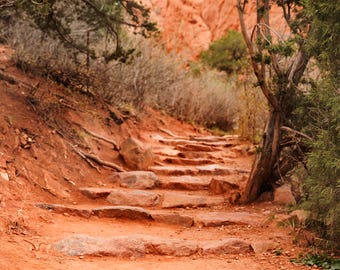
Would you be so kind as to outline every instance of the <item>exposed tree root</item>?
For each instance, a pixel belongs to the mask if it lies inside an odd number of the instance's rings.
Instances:
[[[95,155],[86,153],[78,149],[74,146],[70,144],[74,151],[79,155],[85,160],[94,168],[99,172],[100,172],[98,167],[93,164],[92,160],[99,164],[100,165],[112,168],[117,171],[120,172],[125,172],[125,170],[117,164],[103,160],[96,156]]]
[[[118,165],[111,162],[109,162],[102,160],[98,157],[94,155],[85,153],[83,153],[84,156],[95,161],[97,163],[101,165],[109,167],[114,169],[119,172],[125,172],[125,170],[121,167]]]
[[[115,150],[119,151],[120,150],[118,145],[115,141],[104,137],[89,130],[83,127],[82,127],[85,132],[94,137],[109,143],[113,145],[114,149]]]
[[[89,159],[86,156],[83,152],[79,150],[74,146],[71,143],[70,145],[74,151],[76,153],[80,156],[92,167],[96,169],[98,173],[100,173],[100,169]]]

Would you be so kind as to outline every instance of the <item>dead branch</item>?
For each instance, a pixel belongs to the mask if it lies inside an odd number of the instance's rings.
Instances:
[[[94,137],[109,143],[113,145],[114,149],[115,150],[119,151],[120,150],[118,145],[115,141],[104,137],[91,131],[86,129],[87,128],[82,127],[85,132]]]
[[[284,126],[283,127],[282,125],[281,130],[290,132],[305,138],[309,140],[314,141],[312,140],[314,139],[309,136],[303,133],[288,127]]]

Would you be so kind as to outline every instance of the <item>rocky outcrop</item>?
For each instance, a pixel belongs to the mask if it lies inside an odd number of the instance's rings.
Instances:
[[[143,4],[151,9],[152,19],[157,22],[168,51],[174,51],[181,54],[185,58],[191,60],[196,58],[202,50],[207,49],[210,43],[224,35],[228,29],[240,29],[239,24],[239,19],[235,1],[227,0],[142,0]],[[283,22],[281,12],[275,5],[272,9],[272,17],[271,24],[277,31],[284,30]],[[256,18],[255,5],[255,1],[250,1],[249,8],[247,11],[246,23],[251,29],[255,22]]]

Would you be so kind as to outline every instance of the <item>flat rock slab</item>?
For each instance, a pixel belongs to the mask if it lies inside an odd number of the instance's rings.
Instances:
[[[127,257],[142,257],[146,255],[146,250],[144,244],[137,238],[126,236],[110,238],[106,238],[92,237],[84,235],[76,235],[64,239],[55,244],[55,249],[60,252],[70,256],[79,256],[83,255],[100,256]]]
[[[195,224],[200,225],[207,227],[213,227],[225,225],[252,225],[254,226],[261,225],[264,220],[265,220],[261,215],[245,212],[228,212],[230,213],[222,212],[208,212],[210,213],[206,213],[198,214],[195,218]]]
[[[167,224],[173,225],[177,225],[185,227],[192,227],[194,223],[194,221],[193,217],[186,215],[180,214],[176,212],[157,211],[153,211],[152,210],[151,215],[154,221]]]
[[[125,206],[106,206],[94,208],[82,206],[71,206],[56,204],[51,204],[40,203],[36,204],[36,208],[37,207],[52,211],[58,213],[62,213],[62,214],[66,213],[70,215],[79,216],[88,218],[92,216],[104,217],[109,218],[119,218],[135,220],[152,220],[151,214],[144,209],[139,207]]]
[[[219,205],[224,204],[224,198],[220,196],[208,196],[190,195],[174,193],[165,193],[163,196],[162,208],[191,207],[201,207]]]
[[[162,159],[162,162],[170,164],[179,165],[200,165],[211,164],[214,162],[210,159],[198,158],[191,159],[191,158],[170,157],[167,157]]]
[[[163,147],[160,149],[154,149],[153,152],[154,154],[164,156],[180,156],[181,154],[181,152],[177,150],[171,148],[167,148]]]
[[[223,141],[238,140],[239,138],[239,136],[237,135],[227,135],[225,136],[190,136],[190,140],[200,141],[209,142],[218,142],[220,141],[225,142]]]
[[[190,175],[192,176],[200,174],[201,175],[213,175],[217,176],[226,175],[230,175],[232,170],[230,167],[225,166],[218,164],[208,164],[210,165],[192,166],[183,166],[179,165],[167,166],[153,166],[149,169],[158,174],[173,176]]]
[[[210,178],[206,178],[204,179],[196,177],[190,176],[180,176],[178,177],[169,177],[165,179],[160,179],[160,187],[164,188],[165,189],[171,189],[190,190],[202,190],[207,189],[210,183]]]
[[[243,254],[251,252],[251,248],[249,243],[243,240],[236,238],[229,238],[231,239],[227,239],[218,241],[211,241],[203,243],[202,248],[202,254],[205,255],[214,254],[212,255],[233,254]]]
[[[159,204],[160,200],[160,195],[156,193],[142,190],[124,190],[116,189],[111,192],[107,198],[107,201],[114,205],[118,205],[139,206],[155,206]]]
[[[156,236],[139,235],[119,236],[106,238],[98,237],[93,237],[85,235],[74,235],[57,242],[54,246],[56,250],[69,256],[81,256],[85,255],[98,256],[127,257],[143,257],[148,254],[155,255],[175,256],[178,257],[190,256],[196,254],[208,255],[213,254],[219,255],[224,254],[245,254],[251,251],[249,243],[237,238],[224,239],[219,241],[206,241],[200,242],[192,240],[188,240],[154,237]]]
[[[91,199],[104,198],[108,196],[114,189],[110,188],[95,188],[92,187],[88,188],[81,188],[79,189],[82,194]]]
[[[187,151],[204,152],[212,152],[220,150],[216,147],[209,146],[205,145],[195,144],[190,143],[192,144],[178,145],[176,146],[176,150],[183,151]]]
[[[182,166],[178,166],[153,166],[149,168],[151,170],[157,174],[166,175],[176,176],[185,175],[196,175],[198,174],[198,170],[196,167]]]
[[[112,181],[117,182],[122,187],[128,188],[143,189],[150,189],[155,187],[159,185],[159,180],[156,174],[150,171],[128,171],[130,172],[126,172],[116,173],[111,177]]]
[[[51,204],[41,203],[37,203],[35,206],[43,209],[50,210],[57,213],[66,213],[70,215],[77,216],[79,216],[89,218],[93,213],[92,214],[92,209],[88,208],[81,207],[75,206],[69,206],[58,204]]]
[[[150,212],[149,212],[144,209],[139,207],[125,206],[105,206],[103,207],[99,207],[92,210],[93,214],[99,217],[112,218],[118,218],[136,220],[143,220],[152,219]]]
[[[210,164],[212,165],[197,166],[196,168],[198,169],[199,173],[200,174],[217,175],[230,175],[231,173],[231,168],[222,165],[216,164]]]

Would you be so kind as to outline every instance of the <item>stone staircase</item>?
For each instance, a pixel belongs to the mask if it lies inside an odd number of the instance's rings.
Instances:
[[[131,222],[151,222],[152,226],[164,226],[164,224],[189,228],[215,227],[232,225],[249,226],[260,226],[265,220],[264,216],[258,214],[232,210],[229,203],[237,198],[250,170],[235,159],[235,153],[247,155],[245,147],[238,145],[237,137],[233,136],[218,137],[214,136],[201,136],[166,138],[156,135],[151,138],[155,141],[154,153],[156,157],[157,165],[150,167],[148,171],[134,171],[115,173],[110,179],[107,187],[82,187],[78,190],[92,202],[85,205],[69,205],[38,203],[37,207],[66,215],[78,216],[89,219],[93,217],[117,219],[131,220]],[[128,256],[140,257],[146,254],[181,256],[189,256],[193,254],[235,254],[252,252],[251,243],[247,240],[230,237],[224,239],[208,241],[162,238],[147,233],[142,235],[130,235],[103,239],[90,236],[78,235],[69,237],[62,240],[55,245],[56,249],[68,255],[91,255]]]

